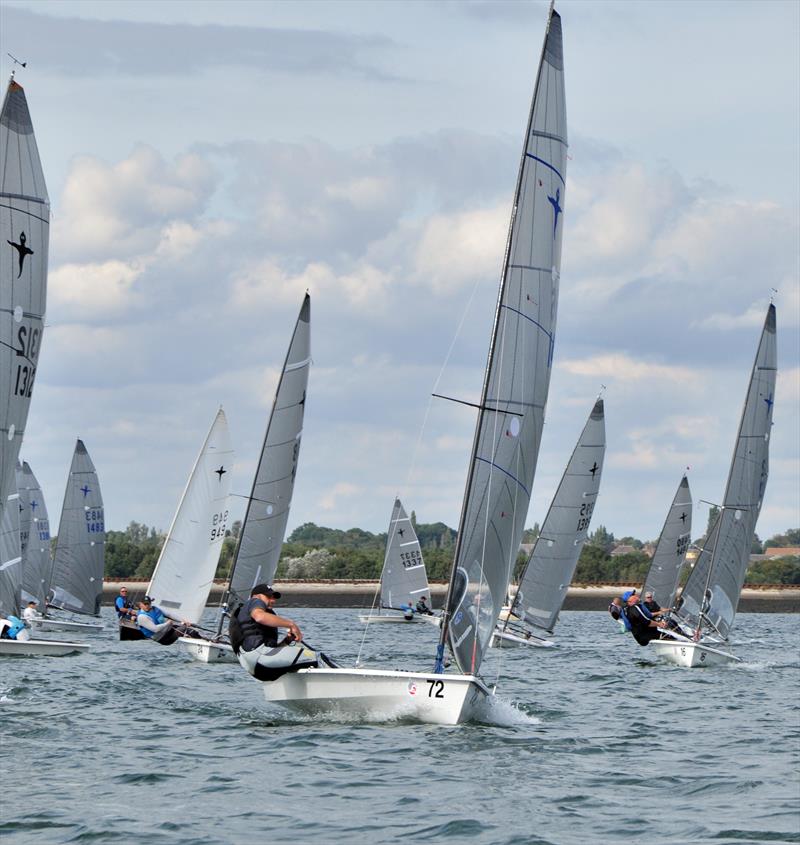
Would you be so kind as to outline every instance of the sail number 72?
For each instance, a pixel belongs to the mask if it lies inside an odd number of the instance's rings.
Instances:
[[[444,682],[440,680],[428,680],[427,682],[429,686],[428,697],[440,698],[444,698]]]

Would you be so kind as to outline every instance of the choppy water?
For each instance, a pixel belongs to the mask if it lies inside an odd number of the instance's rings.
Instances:
[[[492,652],[484,665],[489,683],[501,672],[495,724],[472,724],[452,728],[403,723],[343,723],[295,716],[265,703],[257,684],[236,665],[194,664],[174,647],[118,642],[111,612],[104,610],[109,630],[94,637],[90,654],[66,658],[0,659],[3,782],[0,791],[0,839],[4,844],[141,842],[192,845],[227,843],[473,843],[477,845],[587,845],[633,839],[651,843],[800,843],[800,657],[796,615],[739,615],[736,625],[737,652],[747,662],[729,667],[687,670],[656,663],[649,653],[615,632],[605,613],[567,612],[558,626],[559,649]],[[431,626],[372,626],[361,659],[384,668],[429,668],[437,632]],[[311,642],[351,665],[364,632],[354,610],[292,610]]]

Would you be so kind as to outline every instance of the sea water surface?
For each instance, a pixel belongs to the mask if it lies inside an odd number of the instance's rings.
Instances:
[[[745,662],[733,666],[687,670],[662,664],[628,637],[616,633],[606,613],[565,612],[556,631],[559,648],[491,651],[483,666],[486,681],[499,687],[491,723],[444,727],[397,721],[341,721],[297,716],[264,702],[259,684],[237,666],[192,663],[179,649],[146,642],[119,642],[111,609],[103,609],[106,631],[93,637],[89,654],[64,658],[0,658],[0,730],[3,777],[0,793],[0,840],[3,844],[136,842],[211,845],[219,843],[473,843],[479,845],[561,845],[631,841],[659,843],[800,843],[800,657],[796,615],[742,614],[735,624],[735,651]],[[299,609],[286,612],[299,622],[309,642],[351,666],[363,641],[362,662],[383,668],[428,669],[432,666],[437,630],[427,625],[360,625],[353,609]]]

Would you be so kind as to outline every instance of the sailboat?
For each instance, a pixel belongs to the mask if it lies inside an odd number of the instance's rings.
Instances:
[[[166,616],[176,621],[199,622],[206,605],[218,563],[229,517],[230,472],[234,459],[226,417],[221,407],[217,412],[192,469],[148,586],[147,594]],[[139,639],[143,637],[129,636],[131,632],[142,633],[131,623],[120,622],[120,639]]]
[[[85,616],[99,616],[103,591],[105,534],[103,501],[95,468],[82,440],[77,438],[67,482],[54,555],[48,602],[50,607]],[[34,630],[95,632],[104,629],[102,624],[80,622],[48,616],[31,624]]]
[[[271,583],[277,568],[287,524],[300,452],[310,361],[310,296],[306,292],[293,332],[276,391],[244,518],[241,526],[228,583],[222,606],[231,611],[249,598],[251,588],[260,583]],[[211,642],[183,636],[179,641],[191,658],[204,662],[238,662],[230,644],[221,637],[225,613],[220,615],[217,637]]]
[[[561,18],[551,7],[524,143],[476,427],[454,559],[434,669],[428,672],[349,668],[304,668],[261,684],[266,700],[296,711],[308,713],[333,712],[347,716],[386,712],[430,723],[457,724],[480,716],[493,693],[478,674],[504,599],[524,527],[540,443],[553,354],[559,278],[567,148]],[[449,647],[457,672],[445,673],[445,647]]]
[[[692,500],[688,479],[684,474],[679,484],[660,535],[641,594],[652,592],[654,600],[663,608],[671,608],[675,600],[682,567],[690,544],[692,517]]]
[[[16,493],[15,471],[29,410],[43,334],[48,260],[50,205],[25,93],[12,74],[0,111],[0,212],[0,375],[0,512],[6,508],[9,494]]]
[[[20,597],[22,578],[22,560],[20,540],[19,505],[18,495],[16,492],[7,497],[0,519],[0,617],[20,616]],[[61,656],[88,651],[90,646],[84,643],[32,639],[28,636],[15,639],[0,638],[0,656]]]
[[[399,498],[396,498],[389,525],[385,555],[380,582],[380,611],[387,610],[396,612],[360,615],[359,620],[364,623],[410,623],[424,621],[439,625],[440,617],[423,613],[415,613],[413,609],[420,598],[430,599],[430,592],[424,560],[415,530]]]
[[[492,637],[491,645],[495,647],[524,646],[550,647],[555,644],[549,638],[555,627],[588,532],[599,489],[605,452],[604,400],[598,399],[594,405],[570,459],[530,556],[520,577],[519,585],[508,614]]]
[[[35,601],[40,612],[45,608],[52,566],[48,512],[41,488],[29,464],[25,461],[17,466],[16,474],[17,488],[19,496],[19,509],[22,577],[21,594],[23,603]]]
[[[707,666],[740,661],[730,650],[728,641],[748,565],[753,537],[768,478],[769,448],[777,369],[776,332],[776,310],[774,304],[769,305],[749,383],[720,514],[706,539],[673,615],[689,638],[653,640],[650,644],[661,658],[684,667]]]

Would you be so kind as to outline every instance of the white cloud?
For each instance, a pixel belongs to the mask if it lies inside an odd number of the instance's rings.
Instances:
[[[102,263],[92,264],[64,264],[50,272],[48,281],[50,298],[49,307],[61,317],[72,316],[83,319],[92,314],[110,316],[124,312],[137,302],[135,283],[145,268],[137,260],[129,263],[117,260],[110,260]]]

